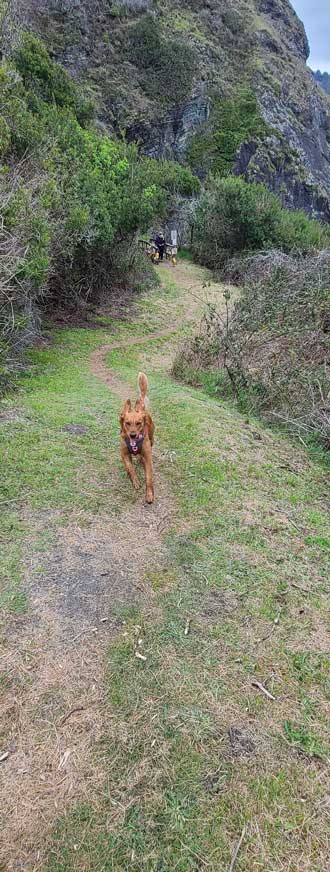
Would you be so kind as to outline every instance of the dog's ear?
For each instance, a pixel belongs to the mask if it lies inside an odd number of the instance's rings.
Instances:
[[[127,412],[131,411],[131,401],[129,398],[125,403],[119,418],[119,423],[120,421],[121,429],[123,427],[124,419]]]
[[[139,397],[136,401],[135,408],[136,411],[144,411],[144,403],[142,399],[140,398]]]

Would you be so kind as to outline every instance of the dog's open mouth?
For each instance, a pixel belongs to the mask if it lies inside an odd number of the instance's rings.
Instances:
[[[143,440],[143,435],[142,435],[135,438],[129,437],[129,446],[130,450],[133,455],[137,455],[139,452],[141,448]]]

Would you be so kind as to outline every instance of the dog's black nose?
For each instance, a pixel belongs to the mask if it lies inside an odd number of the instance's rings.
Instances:
[[[136,438],[136,433],[135,432],[130,434],[131,438]]]

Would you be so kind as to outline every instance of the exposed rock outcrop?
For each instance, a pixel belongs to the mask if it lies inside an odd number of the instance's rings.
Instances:
[[[154,122],[134,124],[128,128],[127,135],[129,140],[140,142],[144,151],[151,157],[173,159],[183,162],[186,158],[187,146],[193,134],[206,123],[209,117],[210,105],[210,100],[202,93],[191,96],[183,105],[176,107],[161,119]]]

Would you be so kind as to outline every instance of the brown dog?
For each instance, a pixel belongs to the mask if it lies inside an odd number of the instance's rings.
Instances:
[[[146,395],[148,388],[147,376],[143,373],[139,373],[138,380],[140,395],[133,410],[130,398],[126,400],[119,419],[121,427],[120,440],[120,451],[127,472],[135,489],[140,488],[140,482],[132,462],[133,457],[138,457],[144,466],[146,483],[146,503],[152,503],[154,499],[153,481],[152,450],[154,431],[154,423],[145,406]]]

